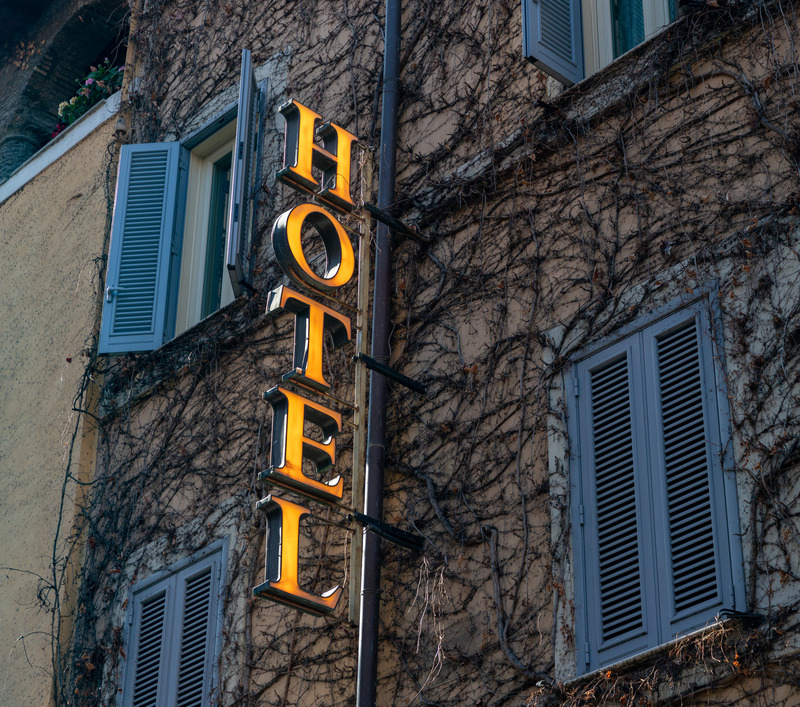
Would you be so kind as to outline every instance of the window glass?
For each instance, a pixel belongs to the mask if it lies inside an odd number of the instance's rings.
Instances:
[[[124,144],[121,149],[98,350],[102,355],[151,351],[229,303],[249,286],[250,252],[254,211],[253,186],[257,184],[259,104],[264,90],[256,85],[249,50],[243,50],[239,99],[211,121],[179,142]]]
[[[208,233],[202,309],[202,317],[207,316],[220,308],[224,275],[227,216],[230,199],[230,173],[232,156],[230,152],[213,164],[211,195],[209,209],[209,229]]]
[[[613,35],[614,57],[618,57],[642,42],[645,37],[644,18],[642,4],[642,0],[612,0],[611,6]]]
[[[616,58],[640,44],[676,18],[674,0],[522,0],[523,34],[523,54],[530,61],[565,85],[571,85],[608,65]]]

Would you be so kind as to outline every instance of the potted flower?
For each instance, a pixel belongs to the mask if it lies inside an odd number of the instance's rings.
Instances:
[[[101,65],[90,67],[90,72],[84,79],[76,80],[80,87],[75,95],[68,101],[62,102],[57,109],[60,120],[52,134],[52,138],[56,136],[68,126],[72,124],[98,102],[108,97],[120,89],[125,68],[124,66],[116,67],[111,65],[107,57]]]

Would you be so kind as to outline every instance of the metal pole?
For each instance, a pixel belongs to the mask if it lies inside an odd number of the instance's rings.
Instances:
[[[356,428],[353,437],[352,506],[357,511],[363,511],[365,448],[367,434],[367,368],[362,365],[356,365],[354,391],[356,409],[355,416]],[[369,303],[369,283],[371,219],[368,211],[364,210],[359,243],[358,290],[358,310],[356,320],[356,356],[366,353],[367,319]],[[360,600],[363,541],[363,535],[357,531],[352,534],[351,549],[349,598],[349,618],[356,624],[360,618]],[[372,200],[372,175],[374,167],[370,152],[365,151],[361,170],[362,186],[362,199]]]
[[[363,541],[362,581],[357,688],[357,707],[375,707],[377,688],[377,665],[379,633],[380,583],[380,538],[365,529]],[[400,0],[386,0],[385,36],[378,205],[381,210],[389,210],[394,200],[397,132],[400,23]],[[368,416],[368,439],[365,483],[364,514],[382,521],[386,424],[386,404],[388,393],[388,381],[382,374],[371,370]],[[373,303],[372,338],[372,357],[381,363],[389,365],[389,354],[392,252],[390,230],[385,224],[379,223],[376,232],[376,250]]]

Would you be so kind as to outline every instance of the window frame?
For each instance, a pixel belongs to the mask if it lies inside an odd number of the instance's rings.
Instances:
[[[620,329],[618,333],[586,348],[573,357],[564,378],[567,407],[569,510],[567,520],[572,543],[572,578],[574,602],[575,656],[578,676],[657,648],[706,625],[721,608],[744,610],[745,601],[736,481],[734,473],[724,371],[721,358],[720,317],[716,297],[708,296],[686,303],[675,303]],[[607,362],[628,353],[637,337],[655,339],[693,316],[699,331],[698,349],[703,382],[704,439],[707,447],[715,444],[717,451],[707,456],[710,502],[714,516],[714,559],[718,572],[720,599],[717,603],[696,607],[674,622],[676,633],[667,635],[667,625],[659,612],[674,597],[671,588],[656,605],[654,587],[672,586],[670,574],[664,569],[671,557],[667,539],[668,521],[657,508],[666,496],[664,487],[666,473],[655,458],[663,447],[642,442],[647,439],[661,441],[660,422],[651,405],[638,403],[639,413],[633,412],[634,444],[641,444],[636,475],[638,546],[642,566],[644,630],[602,648],[598,560],[591,551],[596,533],[596,516],[592,511],[591,476],[594,472],[590,436],[594,434],[585,410],[588,400],[587,379],[590,371],[603,369]],[[628,369],[644,388],[631,392],[632,399],[643,398],[658,383],[658,362],[643,359],[644,349],[654,350],[655,343],[642,346]],[[642,516],[654,531],[643,544]]]
[[[225,262],[234,296],[240,295],[247,287],[252,269],[250,253],[255,225],[256,195],[259,187],[266,87],[266,80],[256,84],[249,50],[243,50],[239,97],[202,126],[177,142],[125,144],[121,149],[98,350],[99,354],[120,354],[152,351],[175,337],[179,294],[181,278],[191,151],[236,120],[231,169],[231,204],[226,219]],[[157,256],[156,264],[129,255],[140,252],[127,245],[128,233],[136,230],[142,218],[158,207],[161,211],[160,222],[157,213],[144,238],[152,259]],[[146,154],[154,157],[163,152],[167,165],[164,173],[144,173],[136,187],[134,173]],[[179,333],[198,323],[203,317],[184,314]],[[127,327],[117,327],[121,297],[123,314],[126,307],[131,311]],[[154,182],[160,184],[161,194],[154,193],[151,187]],[[120,284],[121,277],[133,285]],[[131,296],[123,295],[126,285]],[[137,204],[131,209],[131,198]],[[142,205],[143,195],[148,201]]]
[[[141,635],[140,619],[143,605],[163,593],[165,597],[165,619],[161,625],[161,644],[156,662],[159,666],[156,690],[158,704],[176,704],[179,676],[180,651],[186,594],[180,583],[198,577],[208,569],[210,573],[209,602],[207,632],[203,661],[203,707],[210,707],[214,702],[213,697],[219,682],[217,661],[222,649],[223,604],[222,596],[226,586],[229,541],[227,537],[212,543],[202,550],[133,585],[128,593],[123,642],[125,649],[121,666],[121,688],[117,695],[118,703],[124,707],[134,707],[134,690],[136,683]]]
[[[614,56],[611,0],[522,0],[523,46],[523,57],[566,86],[571,86],[607,66],[618,57]],[[644,20],[644,42],[659,32],[677,18],[677,11],[673,0],[642,0]]]
[[[205,307],[209,272],[209,245],[211,241],[212,213],[217,196],[214,192],[217,163],[227,155],[232,156],[235,138],[235,127],[231,124],[237,119],[235,115],[226,123],[218,127],[214,133],[200,142],[192,141],[191,148],[184,142],[184,146],[189,151],[185,214],[175,330],[175,335],[182,333],[236,298],[225,270],[225,246],[223,241],[219,265],[223,279],[220,300],[217,306],[207,311]],[[227,233],[227,209],[222,216],[224,232]],[[230,185],[227,192],[230,199]]]

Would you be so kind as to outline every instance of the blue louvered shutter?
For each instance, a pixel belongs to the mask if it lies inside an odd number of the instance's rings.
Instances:
[[[99,352],[105,354],[151,351],[171,337],[174,330],[174,315],[172,301],[176,293],[181,242],[182,213],[178,207],[182,147],[177,143],[123,145],[121,151],[99,345]]]
[[[523,53],[524,57],[546,72],[568,86],[584,79],[583,40],[581,18],[581,0],[522,0],[523,42]]]
[[[651,639],[653,628],[649,608],[648,577],[653,571],[652,556],[647,547],[647,488],[642,486],[641,462],[644,450],[642,420],[636,411],[641,404],[641,391],[637,381],[640,371],[636,341],[627,341],[588,360],[580,367],[581,411],[581,459],[585,461],[581,482],[580,498],[584,509],[581,529],[585,559],[586,623],[589,636],[584,657],[584,669],[592,669],[625,654],[646,648]]]
[[[176,707],[187,707],[206,704],[205,698],[210,694],[211,680],[211,659],[213,640],[214,577],[213,573],[214,567],[209,565],[201,571],[183,579],[182,596],[183,600],[182,621],[178,660],[178,674]]]
[[[716,392],[712,354],[702,312],[698,311],[692,316],[678,315],[661,322],[654,336],[646,343],[652,346],[652,357],[657,363],[657,375],[650,385],[657,391],[652,451],[655,456],[650,463],[658,470],[659,486],[654,489],[656,524],[665,530],[659,535],[663,543],[659,553],[663,558],[661,583],[672,590],[664,594],[661,607],[662,631],[666,639],[701,626],[723,608],[734,608],[731,554],[727,549],[730,539],[724,499],[731,492],[725,488],[721,467],[722,446],[720,428],[715,402]]]
[[[133,593],[131,623],[129,668],[124,685],[121,704],[128,707],[209,707],[214,686],[214,658],[217,645],[222,552],[216,549],[212,554]]]
[[[592,670],[669,641],[676,636],[705,626],[723,608],[736,608],[741,601],[742,580],[735,559],[739,554],[735,537],[735,487],[723,475],[721,418],[710,333],[702,307],[696,306],[660,320],[575,365],[574,431],[580,440],[574,462],[578,479],[573,479],[576,568],[576,588],[585,601],[576,602],[576,626],[580,671]]]
[[[167,619],[170,600],[170,588],[166,586],[158,586],[147,595],[139,598],[135,605],[133,621],[136,628],[130,648],[134,663],[131,689],[131,707],[156,707],[159,703],[159,694],[163,693],[166,676],[162,667],[166,658],[169,640]]]
[[[242,61],[236,133],[231,170],[231,196],[227,220],[226,263],[234,294],[238,296],[242,290],[242,282],[247,282],[248,269],[247,265],[250,248],[255,201],[253,191],[257,186],[254,176],[254,168],[256,164],[257,126],[257,118],[260,92],[255,80],[250,50],[244,49],[242,53]]]

